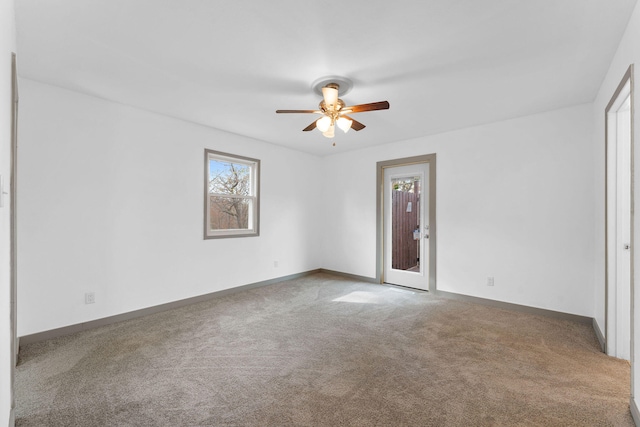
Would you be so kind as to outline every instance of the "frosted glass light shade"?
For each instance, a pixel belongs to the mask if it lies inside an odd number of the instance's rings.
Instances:
[[[322,91],[326,107],[334,110],[337,104],[338,96],[338,90],[334,88],[327,87],[322,87]],[[329,107],[332,105],[334,107]]]
[[[331,125],[327,131],[323,132],[323,135],[328,138],[334,138],[335,136],[335,126],[333,125]]]
[[[351,127],[353,121],[344,117],[340,117],[337,121],[338,126],[342,131],[346,133]]]
[[[328,131],[331,126],[331,118],[325,115],[316,121],[316,127],[323,133]]]

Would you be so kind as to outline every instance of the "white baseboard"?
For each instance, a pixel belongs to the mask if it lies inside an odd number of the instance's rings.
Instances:
[[[640,412],[637,406],[633,397],[631,397],[630,402],[630,411],[634,422],[636,426],[636,427],[640,427]]]

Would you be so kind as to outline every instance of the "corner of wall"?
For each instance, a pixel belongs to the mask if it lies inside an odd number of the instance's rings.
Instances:
[[[593,318],[592,325],[595,333],[600,345],[602,352],[606,352],[606,342],[604,336],[600,327],[597,321],[597,319]]]

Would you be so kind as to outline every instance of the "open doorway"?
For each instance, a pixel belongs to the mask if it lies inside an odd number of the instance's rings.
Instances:
[[[632,208],[633,193],[632,172],[633,168],[632,149],[632,93],[631,89],[633,68],[630,67],[615,92],[605,111],[606,155],[606,268],[605,322],[606,353],[611,356],[631,361],[631,320],[632,266],[633,253],[632,230],[633,217]]]
[[[435,291],[436,281],[435,198],[436,154],[377,162],[377,280],[381,283],[389,283],[418,289]]]

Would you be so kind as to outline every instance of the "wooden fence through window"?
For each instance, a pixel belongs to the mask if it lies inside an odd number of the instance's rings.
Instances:
[[[417,193],[395,190],[392,193],[392,269],[407,270],[417,266],[419,261],[419,240],[414,240],[414,230],[419,229],[419,197]],[[412,206],[408,210],[409,202]]]

